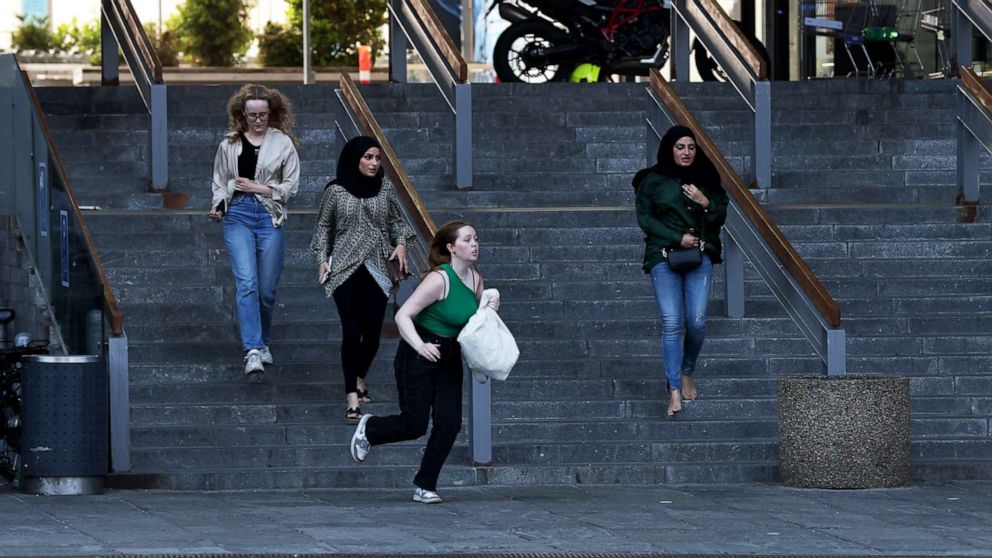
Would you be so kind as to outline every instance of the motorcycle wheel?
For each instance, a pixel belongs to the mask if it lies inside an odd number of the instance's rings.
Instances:
[[[514,23],[501,33],[494,47],[493,61],[496,74],[501,82],[547,83],[567,81],[573,69],[573,65],[559,64],[549,64],[543,55],[543,49],[556,45],[568,39],[567,34],[548,23],[538,20],[530,19]]]

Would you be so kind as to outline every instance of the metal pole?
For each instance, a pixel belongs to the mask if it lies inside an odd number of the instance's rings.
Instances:
[[[962,121],[968,105],[971,101],[959,90],[957,102],[959,115],[956,121],[957,147],[956,151],[957,159],[957,180],[964,201],[977,202],[979,195],[979,179],[980,143]]]
[[[403,11],[402,4],[403,0],[390,0],[389,52],[389,81],[395,83],[407,83],[407,69],[406,58],[408,47],[407,38],[399,20]]]
[[[724,244],[725,260],[724,264],[725,280],[725,312],[728,317],[739,318],[745,316],[745,306],[744,255],[743,251],[732,235],[725,232],[724,237]]]
[[[972,48],[973,24],[958,6],[952,5],[949,9],[953,10],[953,26],[952,31],[954,51],[954,56],[952,59],[956,64],[953,75],[957,75],[960,65],[969,66],[972,62]]]
[[[128,342],[126,334],[119,336],[111,336],[108,340],[108,356],[110,423],[111,468],[116,472],[128,471],[131,467],[130,458],[129,393]]]
[[[118,50],[118,44],[114,36],[108,19],[105,11],[101,11],[101,85],[119,85]]]
[[[846,374],[846,334],[844,329],[830,329],[826,331],[827,339],[827,349],[826,362],[827,374],[830,376],[840,376]]]
[[[472,124],[472,101],[471,84],[455,84],[455,144],[454,149],[455,169],[456,188],[470,188],[473,183],[473,147]]]
[[[152,189],[156,191],[164,190],[168,185],[168,150],[167,85],[152,83],[150,87],[150,99],[149,110],[150,114],[149,145]]]
[[[461,42],[463,58],[468,62],[475,62],[474,53],[475,49],[474,0],[462,0]]]
[[[770,188],[772,172],[771,137],[771,84],[767,81],[756,81],[754,85],[754,132],[752,162],[752,178],[758,188]]]
[[[472,461],[476,464],[491,464],[492,458],[491,381],[483,384],[476,380],[473,372],[471,383],[471,434],[469,442]]]
[[[684,12],[686,8],[686,0],[674,0],[670,9],[671,25],[671,42],[673,65],[670,80],[690,81],[689,56],[690,52],[689,29],[688,24],[680,17],[679,12]]]
[[[303,69],[304,73],[303,80],[303,84],[310,84],[314,83],[311,65],[311,49],[312,51],[310,32],[310,0],[303,0]]]

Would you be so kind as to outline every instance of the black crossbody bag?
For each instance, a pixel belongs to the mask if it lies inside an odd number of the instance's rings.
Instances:
[[[661,249],[663,253],[666,257],[668,265],[672,271],[681,272],[692,270],[702,264],[703,253],[705,245],[705,216],[702,217],[701,224],[700,244],[698,248]],[[690,228],[690,235],[693,231]]]

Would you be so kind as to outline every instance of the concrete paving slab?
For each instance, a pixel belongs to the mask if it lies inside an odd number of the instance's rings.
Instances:
[[[350,490],[206,492],[112,491],[97,496],[41,497],[0,490],[0,556],[289,554],[304,555],[348,553],[381,555],[558,553],[562,554],[841,555],[992,556],[992,483],[968,481],[890,490],[846,491],[802,490],[767,484],[732,485],[460,487],[440,490],[445,503],[431,506],[411,502],[411,490]]]

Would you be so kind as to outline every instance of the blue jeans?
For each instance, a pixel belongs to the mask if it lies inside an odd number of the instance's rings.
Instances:
[[[667,261],[663,261],[652,268],[650,273],[654,292],[661,316],[662,330],[662,347],[664,366],[669,389],[682,389],[681,375],[692,375],[705,335],[707,304],[712,278],[712,264],[708,256],[704,254],[702,265],[689,271],[675,272],[669,268]],[[683,328],[686,335],[683,341]]]
[[[270,343],[271,323],[278,282],[283,269],[285,245],[284,229],[273,227],[270,212],[253,196],[235,196],[231,203],[223,221],[225,243],[229,252],[236,286],[236,301],[241,339],[244,350],[259,349]]]

